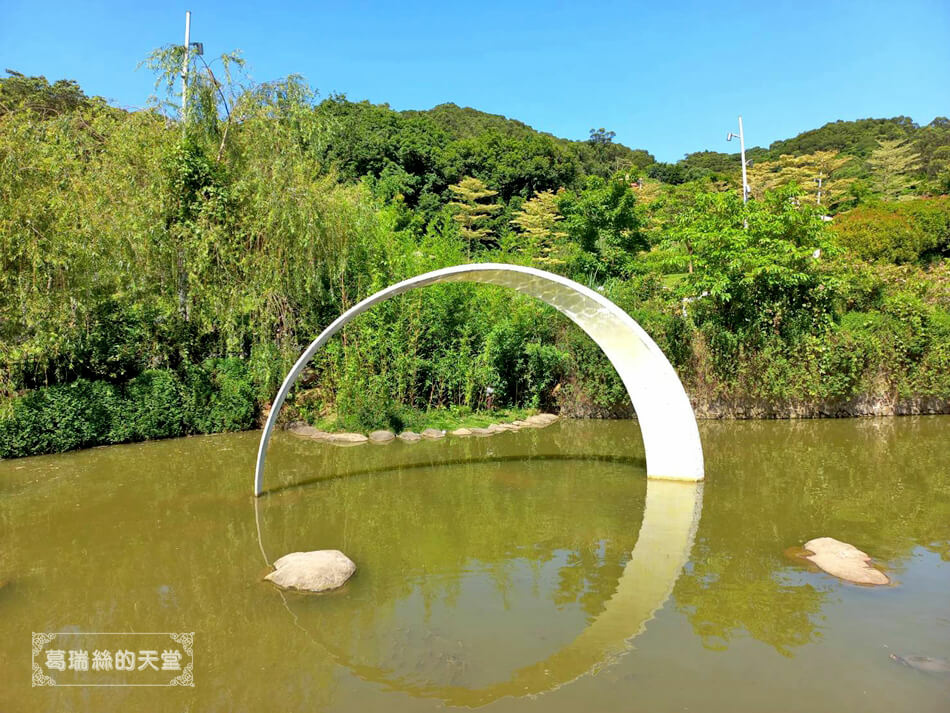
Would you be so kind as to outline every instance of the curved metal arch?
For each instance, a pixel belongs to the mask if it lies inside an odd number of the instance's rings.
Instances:
[[[280,410],[292,386],[313,355],[344,325],[374,305],[412,289],[438,283],[466,281],[502,285],[539,299],[564,314],[580,327],[598,344],[617,371],[627,390],[638,418],[645,450],[648,478],[699,481],[704,477],[703,454],[697,425],[690,402],[676,373],[658,346],[628,314],[602,295],[562,276],[529,267],[496,263],[483,263],[456,266],[437,270],[405,280],[376,293],[344,312],[311,343],[287,375],[274,401],[261,438],[255,472],[254,495],[259,496],[262,491],[263,468],[268,444]]]

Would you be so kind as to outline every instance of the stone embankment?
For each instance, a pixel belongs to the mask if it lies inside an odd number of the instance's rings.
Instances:
[[[796,419],[943,414],[950,414],[950,399],[937,397],[915,397],[901,398],[894,396],[862,395],[853,397],[809,403],[778,402],[755,399],[692,398],[694,411],[698,419]]]
[[[811,402],[773,401],[748,397],[723,397],[692,394],[691,401],[696,418],[702,420],[752,420],[803,419],[950,414],[950,398],[931,396],[905,397],[874,395],[862,395],[853,397]],[[618,419],[634,418],[635,414],[629,402],[622,402],[606,409],[582,400],[561,404],[561,415],[567,418],[594,419]]]
[[[387,444],[398,438],[405,442],[417,442],[421,440],[433,440],[443,438],[447,435],[455,437],[485,437],[512,431],[517,431],[527,428],[543,428],[557,421],[559,417],[553,414],[542,413],[509,423],[494,423],[486,427],[463,427],[450,431],[428,428],[419,433],[408,431],[397,434],[387,430],[377,430],[366,435],[358,433],[333,433],[319,430],[302,422],[294,422],[288,425],[286,430],[297,436],[344,446],[357,445],[364,443]]]

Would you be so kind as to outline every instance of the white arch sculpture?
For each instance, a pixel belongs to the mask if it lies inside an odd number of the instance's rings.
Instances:
[[[627,390],[638,418],[645,450],[648,478],[691,481],[701,481],[704,477],[703,454],[696,421],[690,402],[676,373],[658,346],[628,314],[602,295],[565,277],[528,267],[496,263],[462,265],[436,270],[395,284],[363,300],[343,313],[310,344],[285,378],[272,405],[260,442],[255,471],[254,495],[259,496],[262,491],[263,468],[268,444],[281,407],[297,378],[315,353],[348,322],[374,305],[412,289],[438,283],[466,281],[502,285],[539,299],[564,314],[579,326],[599,345],[618,373]]]

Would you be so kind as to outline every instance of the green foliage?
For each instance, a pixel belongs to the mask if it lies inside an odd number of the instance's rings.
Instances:
[[[256,409],[252,385],[245,364],[238,360],[210,360],[202,364],[189,367],[184,378],[170,370],[147,370],[124,384],[114,385],[108,382],[79,379],[67,384],[40,388],[12,401],[0,419],[0,457],[5,458],[59,452],[98,445],[180,436],[195,433],[207,433],[247,429],[254,424]]]
[[[818,328],[831,312],[832,287],[819,269],[820,260],[835,252],[830,236],[814,207],[798,202],[794,188],[768,194],[765,200],[745,203],[734,193],[696,194],[691,204],[679,212],[667,231],[666,246],[671,264],[688,271],[684,286],[685,296],[697,300],[695,309],[702,315],[714,319],[729,330],[749,337],[766,332],[776,332],[789,336]]]
[[[693,169],[676,164],[662,163],[658,162],[650,166],[647,172],[649,177],[670,185],[678,185],[683,183],[692,178],[698,178],[700,174],[692,173]]]
[[[776,160],[759,162],[749,169],[748,178],[754,197],[761,198],[768,191],[794,184],[802,190],[802,199],[824,206],[823,210],[835,213],[848,197],[848,190],[855,179],[842,177],[842,169],[849,163],[849,157],[830,151],[819,151],[812,154],[804,154],[799,156],[783,155]]]
[[[616,276],[630,274],[631,264],[637,252],[646,246],[646,240],[640,229],[640,218],[635,208],[636,199],[630,185],[619,179],[606,180],[596,177],[588,177],[583,190],[578,192],[568,191],[560,195],[559,208],[564,217],[563,226],[568,235],[580,250],[579,264],[573,271],[588,275],[588,279],[600,279],[605,276]]]
[[[836,218],[833,225],[835,233],[840,244],[865,260],[899,264],[910,263],[925,263],[943,257],[950,257],[950,198],[944,197],[913,200],[897,203],[874,203],[860,206],[851,211]]]
[[[905,140],[915,132],[917,125],[908,117],[901,116],[889,119],[864,119],[853,121],[837,121],[826,124],[820,128],[804,132],[791,139],[777,141],[772,143],[769,148],[770,155],[776,158],[783,154],[799,155],[832,150],[866,159],[877,149],[879,140]]]
[[[688,170],[692,169],[706,173],[726,175],[736,178],[741,171],[741,162],[739,153],[730,154],[713,151],[702,151],[688,154],[676,164]]]
[[[203,56],[189,52],[187,66],[183,67],[185,59],[184,45],[169,45],[152,51],[141,64],[155,73],[155,89],[163,92],[165,98],[152,97],[152,103],[156,108],[178,116],[188,134],[212,140],[221,140],[220,156],[231,120],[231,108],[235,102],[236,82],[232,73],[236,70],[242,80],[245,62],[238,51],[222,54],[211,62],[220,64],[221,77],[216,77]],[[183,116],[183,91],[187,92],[185,106],[187,113]],[[184,88],[181,82],[184,73]]]
[[[90,105],[91,101],[74,80],[57,80],[51,86],[44,76],[30,77],[7,70],[10,77],[0,78],[0,116],[13,111],[27,111],[45,120]]]
[[[253,427],[257,415],[256,398],[253,381],[246,362],[241,359],[210,359],[199,365],[189,365],[183,378],[181,392],[184,431],[188,433],[209,433],[244,430]]]
[[[618,171],[643,169],[654,162],[653,156],[642,149],[632,149],[613,141],[608,142],[572,141],[544,135],[567,153],[569,164],[575,166],[574,177],[579,180],[583,175],[596,175],[607,179]],[[515,139],[523,138],[538,132],[521,122],[498,115],[489,114],[470,108],[461,108],[453,104],[443,104],[424,112],[404,112],[410,116],[426,116],[456,140],[477,138],[484,134],[498,134]],[[554,186],[536,186],[533,191],[554,190],[561,186],[572,187],[568,181]],[[529,193],[521,193],[522,197],[528,197]],[[498,187],[494,183],[485,179],[491,185]]]
[[[367,375],[355,369],[348,374],[338,395],[336,404],[339,416],[337,425],[349,431],[367,432],[378,429],[392,429],[398,432],[403,429],[403,419],[394,401],[387,379],[381,375]]]
[[[183,434],[183,411],[181,403],[179,378],[172,372],[160,370],[148,370],[127,383],[122,390],[121,397],[112,416],[113,423],[108,438],[108,442],[120,442],[172,437]]]
[[[920,163],[920,157],[909,142],[898,139],[878,141],[878,146],[872,153],[868,160],[874,177],[874,184],[879,194],[886,200],[892,200],[898,198],[904,190],[910,186],[912,182],[911,174],[915,172]]]
[[[558,196],[551,191],[537,192],[530,200],[525,202],[512,218],[511,223],[520,229],[524,240],[518,241],[518,250],[528,255],[534,256],[534,262],[549,270],[556,270],[572,263],[575,256],[572,242],[568,240],[568,234],[559,228],[559,224],[564,220],[557,205]]]
[[[118,401],[114,388],[107,383],[78,380],[67,385],[54,386],[33,391],[13,403],[8,414],[0,418],[0,457],[5,458],[66,451],[110,442],[113,420]]]
[[[863,174],[849,186],[858,208],[835,216],[836,245],[811,201],[788,187],[742,204],[734,183],[738,160],[729,154],[695,153],[679,164],[655,164],[652,156],[605,139],[566,142],[501,117],[447,105],[425,112],[401,112],[336,96],[320,102],[300,76],[248,87],[193,65],[188,72],[196,113],[178,124],[153,111],[126,113],[84,96],[74,84],[19,77],[0,80],[0,388],[6,406],[0,429],[7,455],[42,453],[90,445],[251,427],[304,346],[340,313],[376,290],[413,275],[472,259],[541,265],[598,289],[633,315],[663,349],[694,394],[807,403],[862,393],[950,395],[946,366],[949,352],[948,200],[941,198],[880,204],[859,143],[844,141]],[[413,424],[442,408],[473,415],[497,408],[561,408],[590,415],[629,414],[626,390],[597,346],[563,317],[533,300],[488,285],[440,285],[375,306],[320,352],[290,405],[304,417],[362,430]],[[922,157],[913,179],[919,191],[940,181],[946,124],[936,120],[930,127],[870,123],[875,139],[902,139]],[[176,106],[178,49],[167,48],[151,58],[171,104]],[[810,142],[785,150],[800,156]]]
[[[459,231],[468,244],[469,255],[474,245],[493,243],[491,229],[486,225],[487,219],[502,207],[489,201],[498,193],[487,188],[483,182],[476,178],[465,177],[458,184],[454,184],[449,188],[457,199],[449,204],[454,210],[453,218],[459,226]]]

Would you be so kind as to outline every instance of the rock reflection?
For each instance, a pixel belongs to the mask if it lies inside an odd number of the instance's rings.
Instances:
[[[826,575],[805,576],[806,565],[791,563],[783,551],[818,536],[831,536],[852,543],[898,572],[914,546],[923,545],[947,560],[950,553],[950,475],[946,467],[946,419],[922,417],[829,421],[703,423],[702,432],[707,455],[706,503],[690,565],[677,584],[674,598],[708,648],[725,649],[733,637],[751,636],[790,656],[795,648],[819,638],[822,605],[830,592],[841,584]]]

